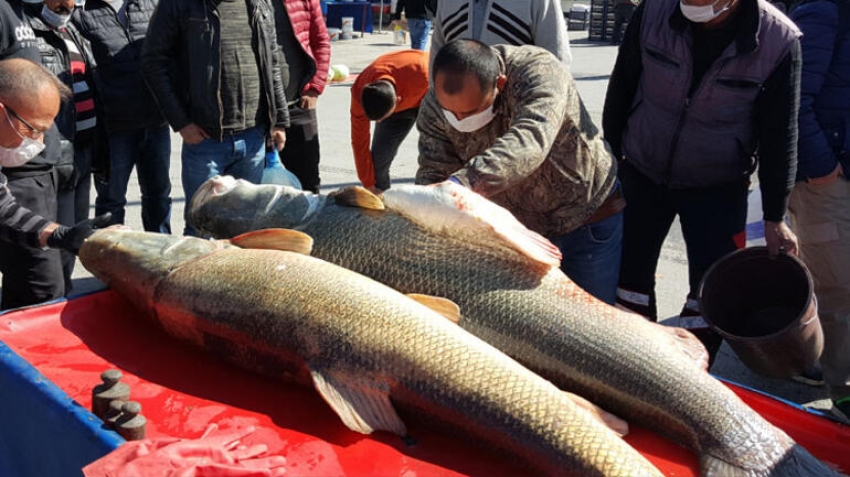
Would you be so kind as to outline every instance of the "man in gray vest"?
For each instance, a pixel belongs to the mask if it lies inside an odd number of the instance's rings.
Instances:
[[[707,344],[712,360],[722,340],[710,331],[702,319],[697,300],[700,281],[710,265],[727,253],[746,246],[745,230],[750,176],[757,166],[762,199],[765,241],[771,253],[797,253],[796,237],[784,222],[787,199],[794,182],[796,169],[797,113],[799,106],[800,32],[789,20],[765,0],[656,0],[640,4],[629,24],[608,87],[603,116],[604,133],[621,164],[619,172],[628,204],[625,212],[623,253],[617,303],[656,321],[655,272],[662,244],[675,217],[679,217],[688,253],[690,294],[677,324],[690,329]]]

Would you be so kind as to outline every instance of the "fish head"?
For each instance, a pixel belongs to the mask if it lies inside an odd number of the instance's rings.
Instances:
[[[83,266],[102,282],[140,306],[152,305],[154,292],[158,284],[182,264],[208,255],[217,251],[232,246],[225,242],[116,228],[97,229],[80,247],[79,257]]]
[[[284,228],[297,229],[311,218],[313,214],[322,209],[327,199],[326,196],[282,185],[270,184],[255,184],[229,176],[215,176],[204,183],[194,195],[189,205],[189,220],[193,227],[200,232],[219,238],[230,238],[249,231],[267,228]]]

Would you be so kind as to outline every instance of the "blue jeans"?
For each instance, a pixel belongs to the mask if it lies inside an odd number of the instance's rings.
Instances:
[[[431,27],[431,21],[424,19],[408,18],[407,20],[409,32],[411,37],[411,48],[414,49],[424,51],[426,48],[428,41],[428,37]]]
[[[206,139],[194,145],[183,143],[182,156],[182,180],[186,201],[184,212],[185,224],[184,235],[197,236],[197,232],[190,226],[189,214],[191,199],[203,183],[217,175],[228,175],[254,183],[261,183],[265,160],[265,128],[256,127],[238,133],[230,134],[225,133],[223,140]]]
[[[560,250],[562,254],[561,270],[574,282],[586,291],[600,300],[612,305],[615,304],[622,251],[623,225],[623,212],[622,211],[597,222],[585,225],[567,234],[550,239]]]
[[[110,151],[110,170],[108,183],[95,182],[97,197],[95,203],[96,215],[112,212],[112,223],[124,223],[127,200],[126,196],[129,180],[135,166],[141,192],[142,218],[143,226],[146,231],[165,233],[171,233],[170,221],[172,202],[170,197],[171,187],[169,172],[170,166],[171,143],[169,127],[166,125],[154,127],[110,133],[108,140]]]

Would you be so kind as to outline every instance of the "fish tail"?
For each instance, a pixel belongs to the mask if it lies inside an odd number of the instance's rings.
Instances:
[[[712,456],[705,456],[701,459],[702,477],[846,477],[847,476],[829,467],[800,446],[795,443],[780,460],[766,468],[759,469],[739,467]]]

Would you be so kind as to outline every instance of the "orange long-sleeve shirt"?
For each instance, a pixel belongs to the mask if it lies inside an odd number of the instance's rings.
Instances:
[[[365,187],[373,187],[375,183],[373,161],[370,147],[371,143],[370,121],[366,116],[361,103],[362,90],[367,85],[376,81],[385,80],[392,83],[400,100],[393,112],[398,112],[419,107],[429,87],[428,72],[429,56],[427,52],[416,50],[403,50],[381,55],[361,72],[351,88],[352,99],[350,108],[351,140],[358,177]]]

